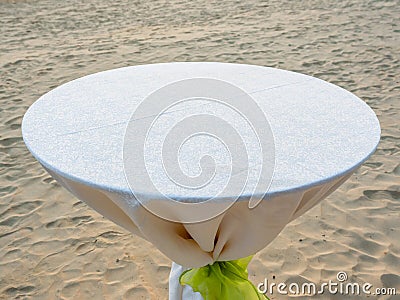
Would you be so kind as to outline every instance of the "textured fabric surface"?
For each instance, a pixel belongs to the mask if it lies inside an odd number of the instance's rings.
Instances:
[[[175,63],[126,68],[95,74],[68,83],[48,93],[31,106],[23,120],[23,138],[32,153],[53,177],[73,194],[103,215],[119,225],[151,242],[163,253],[183,268],[203,266],[217,260],[233,260],[251,255],[268,245],[288,223],[304,213],[332,192],[349,177],[354,170],[371,155],[377,145],[380,135],[379,124],[374,113],[365,103],[349,92],[321,80],[300,74],[274,69],[254,66],[212,63]],[[249,209],[247,201],[237,201],[229,210],[207,221],[191,224],[186,224],[168,221],[154,215],[140,205],[130,191],[124,175],[122,160],[122,149],[124,129],[132,112],[140,101],[148,92],[170,82],[194,76],[212,77],[232,82],[253,96],[268,117],[275,138],[276,166],[272,183],[267,196],[253,209]],[[171,299],[178,299],[184,292],[176,282],[181,267],[174,265],[171,275]],[[208,205],[218,206],[222,204],[216,201]]]

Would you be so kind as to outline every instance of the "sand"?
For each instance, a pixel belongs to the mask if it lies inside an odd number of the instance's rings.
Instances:
[[[369,282],[375,287],[395,287],[400,293],[400,149],[399,102],[400,40],[400,3],[395,1],[269,1],[263,4],[251,1],[209,1],[192,3],[186,0],[167,3],[156,1],[150,3],[121,1],[0,1],[0,299],[167,299],[170,261],[149,243],[123,230],[96,213],[57,184],[30,155],[22,140],[20,127],[23,113],[40,95],[65,82],[95,72],[118,67],[148,63],[175,61],[213,61],[245,63],[276,67],[309,74],[336,84],[356,94],[374,109],[382,125],[382,140],[376,153],[338,190],[313,209],[289,225],[273,243],[256,255],[250,266],[250,279],[256,284],[267,278],[275,282],[302,282],[306,280],[317,283],[335,280],[338,271],[345,271],[351,281],[362,283]],[[319,295],[312,299],[343,299],[342,295]],[[400,295],[390,296],[370,296],[369,299],[400,299]],[[288,299],[288,296],[273,294],[270,299]],[[367,296],[347,296],[347,299],[363,299]]]

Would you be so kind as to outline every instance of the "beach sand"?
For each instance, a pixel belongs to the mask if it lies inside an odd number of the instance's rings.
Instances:
[[[26,110],[39,96],[65,82],[95,72],[123,66],[170,61],[216,61],[254,64],[276,67],[312,75],[338,85],[356,94],[374,109],[381,123],[382,140],[375,154],[340,188],[317,206],[287,226],[274,242],[256,255],[249,268],[251,280],[256,284],[265,280],[288,283],[308,281],[319,283],[335,280],[339,271],[347,272],[349,282],[370,283],[375,287],[394,287],[400,292],[400,94],[400,3],[396,1],[269,1],[263,4],[251,1],[217,1],[193,2],[185,0],[168,3],[156,1],[150,3],[122,1],[0,1],[0,299],[168,299],[168,277],[171,261],[149,243],[132,235],[96,213],[57,184],[34,159],[25,147],[21,135],[21,119]],[[343,295],[323,294],[312,299],[343,299]],[[367,299],[400,299],[400,296],[371,296]],[[274,293],[270,299],[286,299],[290,297]],[[346,296],[346,299],[365,299],[365,296]]]

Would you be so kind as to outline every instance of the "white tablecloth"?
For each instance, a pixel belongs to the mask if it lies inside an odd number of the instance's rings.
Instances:
[[[203,266],[217,260],[233,260],[253,254],[267,246],[287,224],[311,208],[341,185],[374,151],[379,141],[380,131],[379,123],[373,111],[361,100],[354,95],[338,87],[321,80],[301,74],[276,69],[245,65],[214,63],[173,63],[129,67],[90,75],[65,84],[46,94],[31,106],[24,117],[22,127],[24,141],[31,152],[53,177],[72,193],[97,211],[117,224],[149,241],[174,262],[170,279],[170,299],[181,299],[184,291],[176,281],[183,268]],[[226,81],[238,86],[253,97],[268,118],[275,141],[275,170],[270,188],[260,204],[253,209],[249,209],[247,200],[240,199],[228,210],[216,217],[206,221],[190,224],[168,221],[153,214],[140,205],[130,189],[123,171],[123,138],[128,121],[142,99],[155,90],[171,82],[193,77],[212,78]],[[186,288],[186,299],[192,299],[190,289]],[[218,201],[209,205],[222,205]]]

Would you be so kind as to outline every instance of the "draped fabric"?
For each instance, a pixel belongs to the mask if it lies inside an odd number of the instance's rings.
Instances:
[[[331,193],[350,177],[351,172],[329,181],[312,187],[270,196],[253,209],[248,209],[248,203],[244,201],[238,201],[222,214],[210,220],[192,224],[183,224],[165,220],[151,213],[133,199],[121,194],[93,188],[71,180],[49,170],[47,171],[69,191],[101,214],[122,227],[154,244],[157,248],[174,262],[171,272],[170,281],[170,300],[191,299],[201,299],[201,295],[193,293],[189,286],[181,287],[178,281],[180,275],[186,268],[200,267],[218,261],[234,260],[254,254],[268,245],[281,231],[288,223],[300,216],[310,209]]]
[[[42,96],[27,111],[21,125],[23,138],[29,150],[51,175],[74,195],[115,223],[150,242],[174,262],[171,277],[171,299],[179,299],[192,292],[176,283],[182,269],[203,267],[216,261],[230,261],[251,256],[271,243],[287,224],[307,211],[341,185],[375,150],[380,138],[379,121],[370,107],[358,97],[343,89],[319,79],[293,72],[259,66],[205,62],[142,65],[111,70],[86,76],[62,85]],[[166,199],[162,200],[161,194],[183,202],[201,202],[201,198],[212,199],[190,211],[189,221],[202,221],[195,223],[185,223],[184,214]],[[141,195],[166,218],[161,218],[150,212],[136,199]],[[249,209],[249,197],[258,196],[256,207]],[[226,210],[226,202],[236,197],[240,198]],[[193,176],[211,181],[192,181]],[[211,219],[202,216],[212,210]],[[178,216],[168,220],[168,216]]]

